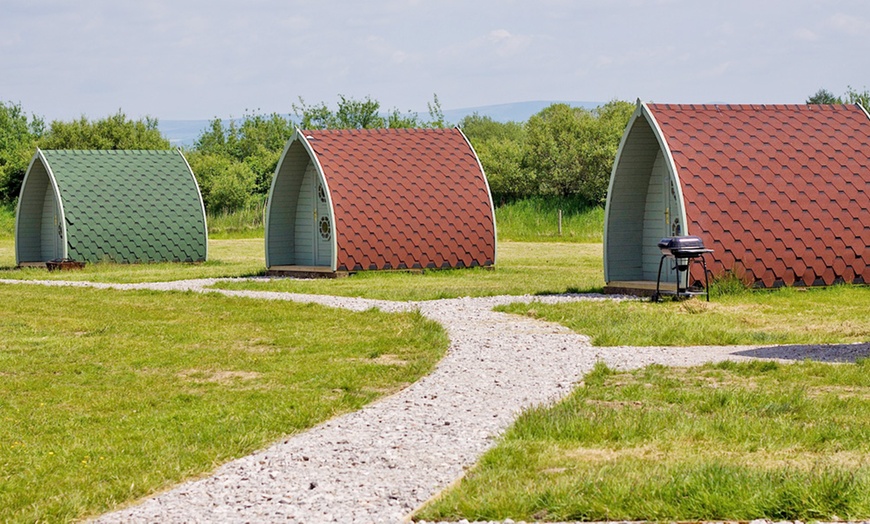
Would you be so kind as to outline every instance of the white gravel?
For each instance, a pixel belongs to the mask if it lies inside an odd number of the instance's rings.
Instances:
[[[377,307],[385,311],[418,310],[445,327],[452,342],[447,355],[430,374],[399,393],[281,441],[257,453],[222,465],[209,477],[185,483],[133,506],[95,519],[99,523],[132,522],[401,522],[423,503],[462,476],[523,408],[560,399],[599,360],[622,370],[654,363],[685,366],[726,359],[775,358],[843,361],[870,354],[868,344],[817,347],[791,346],[786,348],[740,347],[592,347],[587,338],[559,325],[491,311],[494,306],[521,301],[557,302],[613,299],[596,295],[510,296],[453,299],[408,303],[315,295],[205,289],[217,281],[213,279],[152,284],[104,284],[43,281],[32,283],[48,285],[71,285],[121,289],[189,290],[255,298],[310,302],[356,310]]]

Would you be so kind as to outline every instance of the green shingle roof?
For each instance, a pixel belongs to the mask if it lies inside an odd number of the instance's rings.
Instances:
[[[179,151],[126,151],[42,150],[42,154],[56,180],[63,208],[67,231],[68,257],[74,260],[92,262],[107,260],[118,262],[205,261],[207,250],[207,236],[204,211],[199,189],[187,163]]]

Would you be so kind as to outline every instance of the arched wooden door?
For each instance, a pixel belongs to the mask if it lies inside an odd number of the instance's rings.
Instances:
[[[326,190],[321,181],[317,180],[314,185],[315,187],[315,208],[316,232],[314,245],[315,251],[314,257],[316,266],[331,266],[332,258],[332,243],[333,227]]]
[[[295,229],[295,257],[296,265],[305,266],[331,266],[332,258],[332,237],[334,230],[326,190],[319,178],[316,168],[313,163],[309,163],[306,169],[301,186],[297,206]]]
[[[41,218],[40,238],[41,256],[42,261],[48,261],[62,258],[64,241],[60,212],[55,194],[50,185],[47,185],[44,196]]]
[[[644,218],[642,251],[643,255],[643,279],[649,281],[657,280],[659,263],[661,259],[661,253],[657,246],[658,242],[664,237],[679,236],[685,234],[684,225],[680,223],[680,216],[675,183],[669,173],[661,151],[659,151],[654,162],[650,176],[646,198]],[[662,270],[662,282],[675,282],[675,272]]]

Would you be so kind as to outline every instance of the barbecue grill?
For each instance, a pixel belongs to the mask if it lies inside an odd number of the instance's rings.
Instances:
[[[709,301],[709,288],[708,275],[705,255],[714,251],[705,247],[702,240],[696,236],[676,236],[661,239],[657,245],[662,254],[658,271],[656,291],[652,298],[654,302],[659,300],[662,293],[673,294],[678,298],[701,294],[706,294],[707,301]],[[705,283],[705,288],[703,292],[692,289],[688,285],[688,274],[691,261],[701,260],[704,269]],[[660,290],[662,268],[666,258],[674,259],[672,269],[676,271],[676,292],[664,292]],[[686,274],[685,283],[682,274]]]

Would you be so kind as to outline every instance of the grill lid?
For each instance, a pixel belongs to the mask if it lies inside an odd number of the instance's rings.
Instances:
[[[709,249],[706,249],[700,237],[694,236],[678,236],[674,237],[669,237],[661,239],[657,245],[662,254],[679,258],[690,257],[713,252]]]

